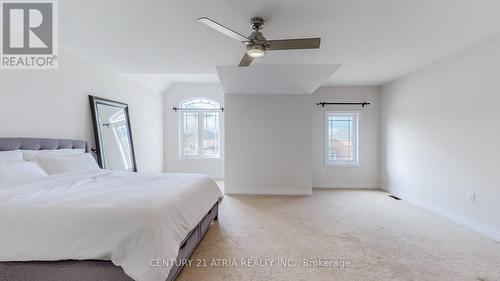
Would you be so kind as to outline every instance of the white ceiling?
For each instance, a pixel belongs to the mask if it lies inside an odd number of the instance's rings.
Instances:
[[[122,73],[129,73],[145,79],[145,74],[153,75],[156,85],[184,80],[191,74],[214,77],[217,65],[237,65],[244,51],[242,44],[197,22],[196,17],[208,16],[244,34],[251,32],[247,21],[253,16],[261,16],[268,20],[263,34],[270,39],[321,36],[322,41],[321,50],[289,51],[279,51],[270,53],[257,63],[270,64],[342,64],[342,67],[325,83],[339,85],[380,85],[500,32],[500,0],[272,0],[237,1],[233,0],[105,0],[59,1],[60,20],[59,24],[61,47],[110,67]],[[166,81],[157,81],[164,74]]]
[[[219,83],[219,77],[217,73],[124,73],[122,75],[130,79],[132,79],[145,85],[156,91],[163,91],[169,88],[172,84],[177,83]]]
[[[224,93],[237,94],[311,94],[339,69],[340,65],[298,64],[258,64],[251,67],[225,66],[217,66],[217,70]]]

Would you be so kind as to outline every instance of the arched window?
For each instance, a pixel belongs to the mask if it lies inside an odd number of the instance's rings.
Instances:
[[[179,136],[180,134],[179,149],[181,158],[220,158],[220,148],[221,144],[220,137],[220,119],[219,117],[221,105],[214,101],[201,98],[194,98],[186,100],[179,104]]]

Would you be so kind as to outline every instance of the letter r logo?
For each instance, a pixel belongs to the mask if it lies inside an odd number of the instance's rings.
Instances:
[[[2,28],[3,40],[3,54],[9,54],[13,55],[20,54],[52,54],[53,50],[53,23],[53,3],[49,2],[35,2],[31,3],[15,2],[3,2],[2,7],[3,29]]]

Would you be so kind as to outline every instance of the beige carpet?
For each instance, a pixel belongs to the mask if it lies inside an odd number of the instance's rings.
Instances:
[[[221,206],[219,223],[213,225],[193,255],[193,264],[182,272],[178,280],[186,281],[219,280],[408,280],[471,280],[500,281],[500,244],[448,221],[427,211],[415,207],[404,201],[398,201],[388,198],[386,193],[378,191],[316,190],[313,196],[295,197],[226,196]],[[325,259],[331,262],[326,266],[304,266],[304,260]],[[348,261],[350,266],[342,268],[340,263]],[[263,266],[248,266],[252,261]],[[275,265],[279,261],[283,262],[281,266]]]

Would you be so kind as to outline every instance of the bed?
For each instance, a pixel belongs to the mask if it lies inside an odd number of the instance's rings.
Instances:
[[[88,170],[50,176],[36,181],[30,181],[0,189],[0,280],[5,281],[37,280],[72,281],[100,280],[105,281],[152,281],[175,280],[183,267],[183,260],[188,259],[211,225],[218,217],[218,209],[222,196],[215,183],[206,176],[195,174],[146,174],[100,170]],[[23,138],[0,138],[0,151],[31,150],[82,150],[89,153],[88,145],[85,141],[73,140]]]

